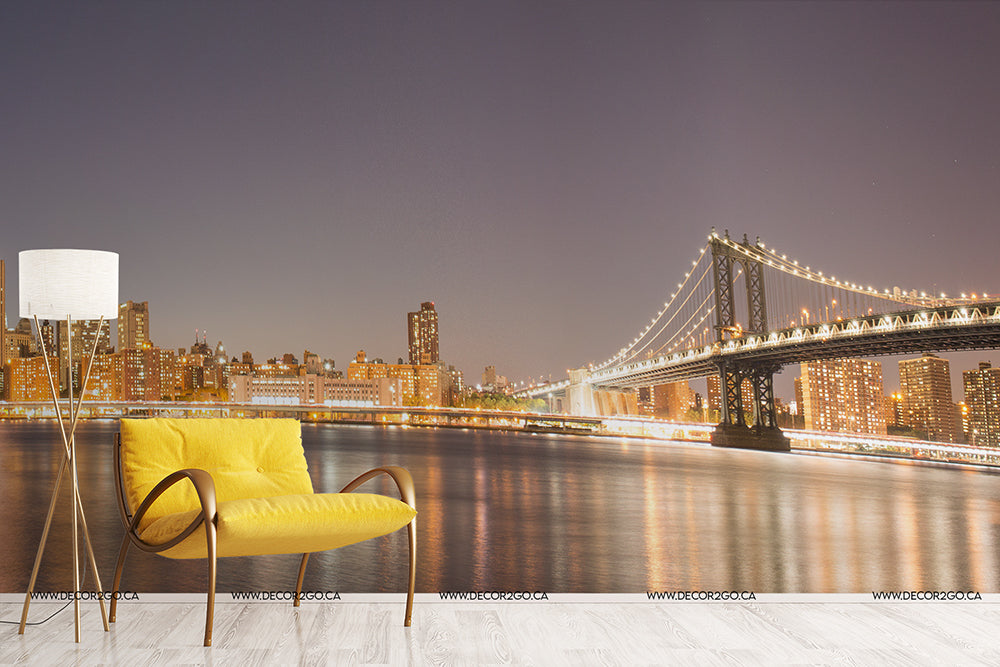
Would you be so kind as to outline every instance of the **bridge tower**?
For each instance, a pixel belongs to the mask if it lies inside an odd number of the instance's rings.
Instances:
[[[778,429],[773,387],[773,376],[781,366],[721,361],[718,365],[721,394],[721,422],[716,428],[711,439],[714,446],[782,451],[790,450],[790,440]],[[767,333],[767,316],[763,264],[727,244],[729,238],[727,229],[724,239],[713,234],[710,244],[712,255],[716,311],[716,340],[720,345],[727,340],[747,334],[761,335]],[[746,287],[747,323],[744,329],[737,321],[733,269],[737,262],[742,267]],[[745,380],[750,382],[753,406],[744,406],[742,386]],[[752,247],[745,235],[741,245],[748,249]],[[745,416],[748,411],[752,413],[752,424],[748,424]]]

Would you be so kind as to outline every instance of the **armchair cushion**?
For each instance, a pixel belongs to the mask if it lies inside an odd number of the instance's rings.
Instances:
[[[315,552],[337,548],[393,532],[410,522],[417,513],[414,509],[399,500],[379,494],[347,493],[289,495],[221,501],[217,505],[218,557]],[[200,510],[194,510],[161,516],[140,532],[141,539],[148,544],[163,544],[176,536],[198,516]],[[207,556],[206,542],[201,531],[196,531],[181,543],[158,554],[172,558],[203,558]]]
[[[214,479],[218,504],[238,499],[305,494],[312,494],[313,490],[301,441],[301,426],[295,419],[156,419],[121,419],[121,449],[123,484],[128,502],[133,511],[162,479],[179,469],[196,468],[206,470]],[[137,526],[140,534],[160,518],[197,509],[199,504],[193,485],[186,483],[172,486],[152,504]]]

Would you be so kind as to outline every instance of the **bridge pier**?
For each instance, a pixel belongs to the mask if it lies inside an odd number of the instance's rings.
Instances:
[[[736,425],[723,422],[717,425],[710,439],[712,446],[769,451],[790,451],[790,441],[779,428],[775,427]]]
[[[773,375],[778,369],[774,367],[758,367],[740,368],[727,364],[721,364],[719,368],[720,384],[722,390],[721,403],[722,421],[716,427],[710,439],[712,446],[771,451],[790,451],[790,440],[778,429],[773,389]],[[748,382],[751,389],[750,406],[744,406],[744,382]],[[747,426],[745,408],[752,409],[753,426]]]

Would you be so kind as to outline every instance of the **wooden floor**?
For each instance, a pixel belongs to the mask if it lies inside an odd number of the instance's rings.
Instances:
[[[402,604],[307,604],[299,608],[271,603],[217,605],[214,647],[201,647],[204,606],[191,604],[124,603],[110,634],[101,630],[99,611],[91,604],[84,606],[84,641],[74,644],[71,609],[19,636],[16,625],[0,625],[0,664],[87,664],[169,665],[182,664],[271,665],[276,664],[339,665],[644,665],[648,664],[713,665],[1000,665],[1000,604],[670,604],[433,603],[417,606],[412,629],[402,628]],[[0,619],[18,619],[21,606],[0,603]],[[43,619],[43,604],[32,605],[32,615]]]

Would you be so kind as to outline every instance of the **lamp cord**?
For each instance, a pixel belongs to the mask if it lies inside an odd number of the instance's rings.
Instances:
[[[25,626],[36,626],[44,624],[66,609],[73,601],[72,599],[68,601],[60,608],[41,621],[27,622],[26,621]],[[0,623],[5,624],[11,624],[20,625],[20,620],[16,621],[12,621],[0,619]],[[83,569],[83,575],[80,584],[82,589],[83,585],[85,582],[87,571],[85,566]]]

